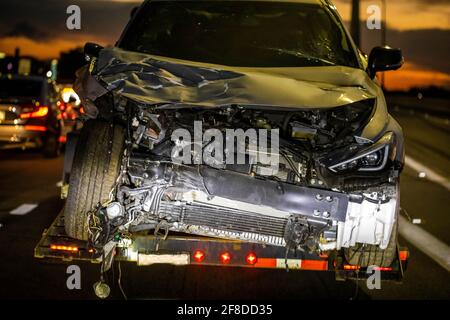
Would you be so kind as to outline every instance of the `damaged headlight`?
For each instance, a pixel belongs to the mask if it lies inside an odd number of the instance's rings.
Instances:
[[[355,147],[351,146],[349,152],[352,156],[348,156],[348,158],[340,160],[328,165],[329,169],[334,172],[356,171],[376,171],[381,170],[385,167],[390,154],[396,150],[390,146],[393,146],[395,138],[393,133],[389,132],[382,137],[379,141],[367,147],[359,149],[355,152]],[[350,152],[351,148],[354,152]]]

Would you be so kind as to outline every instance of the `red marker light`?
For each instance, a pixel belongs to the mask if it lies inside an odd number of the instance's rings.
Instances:
[[[399,257],[401,261],[405,261],[408,260],[408,251],[400,251],[399,253]]]
[[[78,247],[72,246],[56,245],[52,245],[51,244],[50,249],[55,250],[67,251],[74,252],[78,252]]]
[[[246,260],[247,264],[252,265],[256,264],[257,260],[257,256],[253,253],[252,252],[250,253],[246,256]]]
[[[231,260],[231,255],[227,252],[225,252],[220,255],[220,259],[223,264],[226,264],[230,262]]]
[[[194,252],[193,256],[195,261],[198,262],[202,262],[204,260],[205,256],[204,252],[203,252],[199,250],[198,250]]]

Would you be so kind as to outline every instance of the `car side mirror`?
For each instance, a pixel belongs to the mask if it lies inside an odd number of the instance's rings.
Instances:
[[[371,78],[374,78],[377,72],[381,71],[396,70],[402,66],[404,62],[404,58],[400,49],[396,49],[386,46],[382,47],[377,47],[373,48],[369,55],[368,64],[368,73]]]
[[[91,59],[95,57],[96,58],[98,57],[100,52],[104,47],[98,44],[89,42],[85,44],[84,48],[84,52],[85,58],[87,61],[91,61]]]

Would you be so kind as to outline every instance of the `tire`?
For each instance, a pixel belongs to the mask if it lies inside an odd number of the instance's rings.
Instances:
[[[112,189],[119,174],[124,145],[124,140],[125,132],[122,127],[98,120],[89,120],[84,125],[77,144],[69,180],[69,186],[68,195],[64,209],[66,233],[71,237],[81,240],[88,240],[87,214],[100,203],[103,204],[109,200],[109,196]]]
[[[392,230],[391,236],[387,248],[383,250],[376,245],[369,245],[359,244],[352,248],[344,249],[345,258],[350,265],[357,265],[363,267],[367,267],[373,265],[380,267],[390,267],[395,258],[397,254],[397,245],[398,223],[398,218]]]

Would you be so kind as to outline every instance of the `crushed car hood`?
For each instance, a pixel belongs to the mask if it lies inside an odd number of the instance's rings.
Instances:
[[[208,64],[126,51],[118,47],[102,49],[96,63],[79,71],[75,89],[82,98],[92,101],[109,91],[142,104],[169,104],[177,107],[190,106],[216,107],[234,104],[246,105],[277,106],[291,108],[326,108],[339,106],[377,97],[377,88],[364,70],[339,66],[284,68],[247,68]]]

